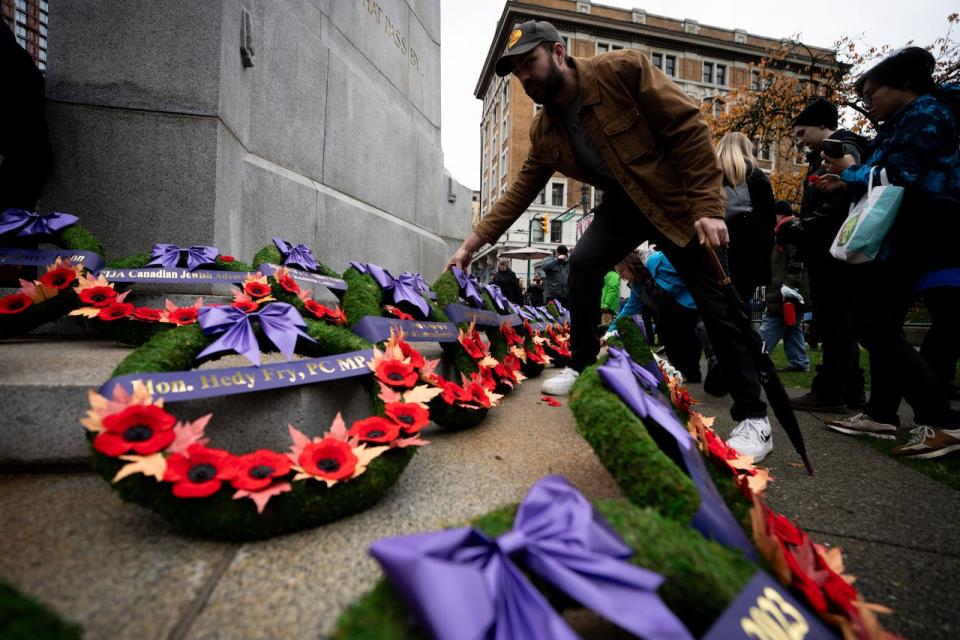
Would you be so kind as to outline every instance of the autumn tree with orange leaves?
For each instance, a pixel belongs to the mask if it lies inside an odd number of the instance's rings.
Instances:
[[[829,50],[814,50],[795,39],[785,40],[750,69],[759,71],[759,85],[738,87],[723,98],[727,109],[717,115],[708,101],[701,108],[716,141],[728,132],[739,131],[756,141],[770,145],[772,157],[783,158],[793,156],[796,151],[796,142],[792,133],[792,122],[802,109],[818,96],[826,97],[839,106],[845,127],[869,136],[873,130],[853,88],[856,80],[862,72],[893,51],[890,45],[869,46],[856,37],[844,36]],[[960,48],[951,31],[960,20],[957,13],[947,16],[946,34],[925,46],[934,56],[936,63],[934,77],[939,83],[960,82]],[[803,172],[776,166],[770,177],[775,196],[798,205],[802,194]],[[917,44],[910,40],[904,46]]]

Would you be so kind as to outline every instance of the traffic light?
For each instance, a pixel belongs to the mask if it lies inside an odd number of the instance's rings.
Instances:
[[[543,214],[541,220],[541,224],[543,232],[543,236],[545,240],[549,236],[550,226],[549,218],[547,214]]]

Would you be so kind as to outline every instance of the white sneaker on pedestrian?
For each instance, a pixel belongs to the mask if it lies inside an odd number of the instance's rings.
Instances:
[[[743,455],[752,457],[754,463],[760,463],[773,449],[772,436],[772,429],[768,419],[765,415],[761,418],[748,418],[740,422],[733,430],[730,437],[726,440],[726,444],[736,450]]]
[[[876,421],[872,419],[864,413],[860,412],[849,418],[845,419],[830,420],[825,423],[827,428],[834,431],[850,435],[868,435],[877,438],[894,440],[898,430],[896,425]]]
[[[562,370],[558,375],[544,381],[541,391],[545,394],[559,396],[568,395],[579,376],[579,372],[571,368],[567,367]]]

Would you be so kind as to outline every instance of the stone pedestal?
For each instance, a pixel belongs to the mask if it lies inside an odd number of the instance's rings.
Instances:
[[[451,201],[449,194],[464,189],[444,176],[440,136],[440,0],[290,0],[280,3],[263,0],[152,1],[78,0],[56,4],[49,23],[48,112],[56,163],[39,208],[74,212],[99,237],[112,257],[148,250],[153,243],[210,244],[248,261],[274,235],[310,245],[321,260],[339,271],[352,259],[375,262],[393,270],[418,270],[431,282],[439,273],[450,250],[469,230],[470,192]]]

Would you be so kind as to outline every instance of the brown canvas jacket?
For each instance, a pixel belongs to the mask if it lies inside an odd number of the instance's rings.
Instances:
[[[640,209],[659,230],[674,243],[684,247],[695,234],[694,221],[703,217],[724,217],[725,206],[721,174],[705,122],[698,108],[676,83],[651,63],[648,57],[635,50],[618,50],[590,58],[574,58],[582,100],[581,119],[617,179]],[[546,109],[542,108],[530,127],[531,149],[516,179],[474,230],[485,242],[494,243],[526,209],[544,187],[555,171],[583,182],[586,178],[576,165],[568,139],[561,124],[552,120]]]

